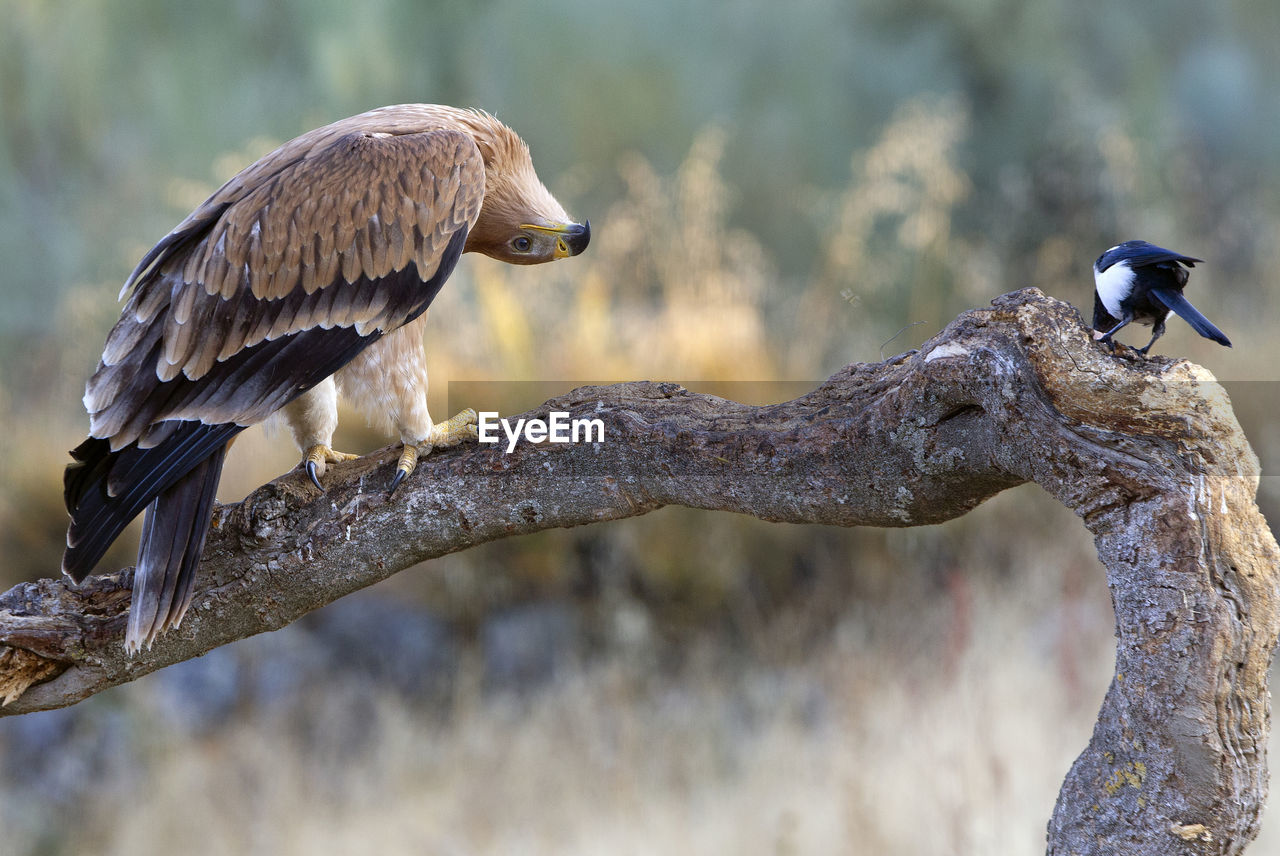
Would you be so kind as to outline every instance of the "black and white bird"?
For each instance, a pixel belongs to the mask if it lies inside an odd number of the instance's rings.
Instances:
[[[1153,326],[1152,338],[1145,347],[1138,349],[1144,356],[1165,330],[1165,321],[1171,310],[1189,323],[1200,335],[1231,348],[1231,342],[1221,331],[1184,298],[1182,293],[1189,277],[1188,269],[1204,260],[1187,256],[1138,240],[1124,242],[1105,251],[1094,264],[1095,289],[1094,338],[1111,345],[1113,335],[1131,322]]]

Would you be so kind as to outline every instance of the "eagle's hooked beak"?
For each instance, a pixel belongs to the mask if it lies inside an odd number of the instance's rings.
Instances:
[[[578,255],[586,249],[590,241],[590,225],[588,220],[582,224],[570,223],[551,226],[542,226],[527,224],[520,226],[521,229],[533,230],[556,236],[556,241],[552,259],[558,259]]]

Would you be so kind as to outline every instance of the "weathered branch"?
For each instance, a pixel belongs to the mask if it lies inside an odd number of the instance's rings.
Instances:
[[[1091,740],[1064,783],[1049,830],[1049,853],[1222,854],[1241,852],[1254,835],[1266,791],[1265,749],[1269,725],[1267,669],[1280,624],[1276,591],[1277,545],[1254,504],[1259,468],[1221,389],[1203,369],[1185,362],[1114,357],[1093,344],[1075,310],[1030,288],[963,315],[916,353],[877,365],[851,365],[799,400],[755,408],[656,382],[582,388],[543,405],[535,416],[554,409],[605,422],[606,441],[589,445],[521,444],[511,455],[489,445],[430,455],[392,500],[386,497],[392,452],[332,468],[324,495],[294,472],[217,511],[191,615],[151,650],[129,660],[121,646],[131,572],[93,579],[81,589],[52,579],[19,586],[0,597],[0,690],[13,698],[3,713],[18,713],[63,705],[239,638],[269,630],[415,563],[505,536],[638,515],[669,504],[742,512],[770,520],[843,525],[910,526],[955,518],[1007,487],[1033,480],[1078,514],[1093,533],[1113,591],[1118,640],[1116,671]]]

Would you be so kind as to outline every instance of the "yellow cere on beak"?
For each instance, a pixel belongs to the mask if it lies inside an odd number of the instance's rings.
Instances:
[[[579,254],[586,248],[590,238],[590,223],[582,224],[568,223],[551,226],[542,226],[530,224],[521,225],[520,228],[556,236],[555,248],[552,255],[553,259],[565,258]]]

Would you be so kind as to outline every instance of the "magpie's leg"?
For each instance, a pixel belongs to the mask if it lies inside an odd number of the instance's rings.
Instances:
[[[1106,332],[1100,335],[1095,332],[1095,339],[1099,342],[1108,345],[1114,350],[1114,344],[1112,341],[1112,336],[1121,329],[1133,321],[1133,315],[1127,312],[1122,318],[1118,324]]]
[[[1164,334],[1166,327],[1164,318],[1157,320],[1153,327],[1153,334],[1151,339],[1145,347],[1138,349],[1138,352],[1146,356],[1149,350],[1156,340]]]

